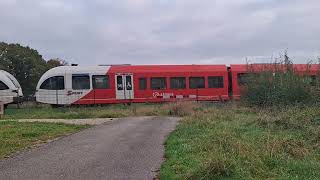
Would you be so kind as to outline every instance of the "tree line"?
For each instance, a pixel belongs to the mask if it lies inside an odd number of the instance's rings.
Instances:
[[[48,70],[54,67],[68,65],[67,61],[57,58],[46,61],[38,51],[27,46],[26,47],[19,44],[9,44],[4,42],[0,42],[0,69],[8,72],[15,76],[21,85],[25,95],[30,95],[34,94],[36,87],[38,81],[42,75],[44,73]]]

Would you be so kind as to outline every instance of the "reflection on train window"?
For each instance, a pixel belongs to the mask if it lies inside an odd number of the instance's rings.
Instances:
[[[153,77],[155,78],[151,78],[151,89],[153,90],[157,90],[166,89],[166,78],[164,77]]]
[[[92,77],[93,89],[108,89],[110,88],[109,81],[109,76],[105,75],[93,75]]]
[[[190,77],[189,80],[190,86],[189,84],[190,89],[198,89],[205,88],[205,78],[203,77]]]
[[[64,80],[64,76],[55,76],[47,79],[41,84],[40,89],[53,90],[61,90],[65,89]]]
[[[72,89],[76,90],[89,89],[90,89],[90,79],[89,75],[72,75]]]
[[[147,88],[147,79],[145,78],[139,78],[139,89],[142,90],[146,90]]]
[[[171,77],[170,80],[170,88],[173,89],[185,89],[186,87],[186,78],[184,77]]]
[[[122,76],[117,76],[117,90],[123,90],[124,88],[123,87],[123,83]]]
[[[132,79],[130,75],[126,76],[126,90],[132,90],[132,80],[130,79]]]
[[[0,90],[4,90],[9,89],[9,87],[1,81],[0,82]]]
[[[223,80],[224,80],[223,76],[209,76],[208,79],[208,87],[211,88],[222,88],[224,87],[224,83]]]

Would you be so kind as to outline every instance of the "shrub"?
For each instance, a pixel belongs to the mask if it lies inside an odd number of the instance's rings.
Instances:
[[[297,73],[292,64],[288,59],[286,61],[278,63],[276,62],[272,64],[266,64],[260,69],[258,74],[255,68],[254,70],[252,65],[248,65],[248,69],[249,73],[246,81],[246,86],[242,93],[242,100],[250,105],[265,106],[265,107],[272,106],[286,105],[297,104],[304,104],[312,102],[318,103],[320,99],[320,90],[318,80],[319,82],[319,76],[315,79],[311,79],[308,73],[308,67],[304,73]]]

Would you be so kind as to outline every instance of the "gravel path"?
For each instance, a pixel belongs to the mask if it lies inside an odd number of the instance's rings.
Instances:
[[[132,179],[142,180],[147,179],[153,179],[163,162],[164,148],[163,144],[167,135],[173,130],[178,122],[179,118],[159,117],[137,117],[133,118],[126,118],[115,121],[108,121],[102,124],[52,142],[31,150],[23,152],[11,158],[0,160],[0,180],[38,180],[42,179],[51,180],[65,179],[69,180]]]
[[[95,118],[93,119],[21,119],[17,121],[22,122],[41,122],[58,123],[72,124],[83,125],[97,125],[105,123],[111,121],[117,120],[119,118]]]

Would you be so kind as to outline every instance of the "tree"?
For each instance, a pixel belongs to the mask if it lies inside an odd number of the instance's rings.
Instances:
[[[8,44],[0,41],[0,68],[7,71],[17,78],[22,87],[25,94],[28,95],[32,94],[34,92],[37,82],[41,76],[47,69],[46,62],[39,53],[35,50],[28,47],[24,47],[19,44]]]
[[[47,61],[47,66],[49,69],[60,66],[64,66],[68,65],[68,62],[62,59],[58,58],[53,58],[55,59],[51,59]]]
[[[23,89],[25,95],[29,95],[34,94],[36,87],[38,81],[43,74],[49,69],[54,67],[63,65],[67,65],[67,62],[58,58],[49,60],[47,63],[43,58],[38,52],[37,50],[32,49],[29,47],[24,47],[19,44],[8,44],[0,41],[0,69],[7,71],[17,78]]]

